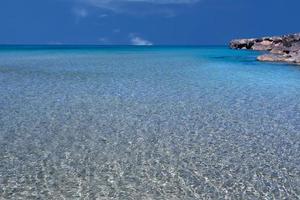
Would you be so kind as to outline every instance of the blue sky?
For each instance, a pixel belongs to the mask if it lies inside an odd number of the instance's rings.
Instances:
[[[275,35],[289,33],[300,32],[299,22],[300,18],[300,0],[0,0],[0,44],[95,44],[99,45],[106,44],[163,45],[195,45],[226,44],[231,38],[254,37],[266,35]]]

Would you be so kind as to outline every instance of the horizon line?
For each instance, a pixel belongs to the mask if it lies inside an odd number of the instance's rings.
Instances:
[[[85,46],[96,47],[151,47],[189,47],[214,46],[227,46],[227,44],[169,44],[145,45],[141,45],[123,44],[0,44],[0,47],[4,47],[6,46],[10,47],[17,46],[24,47],[28,47],[33,46],[31,47],[38,46],[44,46],[63,47]]]

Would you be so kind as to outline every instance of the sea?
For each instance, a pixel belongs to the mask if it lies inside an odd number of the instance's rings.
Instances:
[[[53,45],[18,46],[1,45],[0,50],[0,199],[22,199],[61,200],[65,199],[110,200],[114,199],[127,200],[144,200],[244,199],[300,199],[300,66],[277,63],[262,63],[255,60],[258,52],[243,50],[232,50],[225,46],[153,46],[149,47],[125,46],[75,46]]]

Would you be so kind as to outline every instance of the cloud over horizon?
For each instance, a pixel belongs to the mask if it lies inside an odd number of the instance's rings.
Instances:
[[[131,43],[132,45],[141,46],[152,46],[153,44],[153,43],[149,41],[138,36],[131,35],[130,38],[131,36]]]

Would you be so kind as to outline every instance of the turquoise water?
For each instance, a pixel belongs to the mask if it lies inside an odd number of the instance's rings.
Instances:
[[[30,47],[14,46],[0,47],[0,199],[188,199],[300,199],[300,67],[291,65],[260,63],[255,60],[257,53],[248,51],[236,51],[221,47],[95,47],[88,46],[72,47],[34,46]]]

